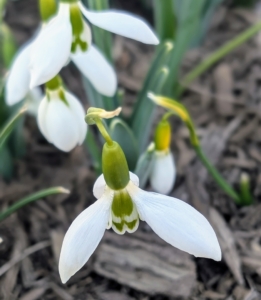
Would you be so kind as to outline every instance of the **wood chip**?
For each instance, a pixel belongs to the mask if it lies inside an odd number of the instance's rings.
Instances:
[[[209,212],[210,221],[218,237],[218,239],[220,243],[221,248],[223,257],[235,278],[240,285],[243,285],[244,283],[241,266],[241,261],[236,247],[234,238],[233,234],[227,225],[225,221],[221,215],[216,209],[212,208],[211,208]]]
[[[131,235],[119,236],[110,232],[106,232],[105,236],[97,252],[97,257],[94,266],[94,270],[99,274],[108,278],[115,280],[120,283],[151,295],[162,294],[174,297],[182,296],[187,298],[195,285],[195,268],[194,263],[189,255],[176,249],[165,243],[153,233],[138,232]]]

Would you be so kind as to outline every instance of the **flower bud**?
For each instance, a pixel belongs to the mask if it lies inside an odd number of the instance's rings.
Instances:
[[[103,172],[106,183],[111,189],[116,190],[121,190],[125,188],[128,184],[130,179],[128,165],[123,151],[120,146],[116,141],[111,144],[105,143],[103,148],[102,159],[102,164]]]

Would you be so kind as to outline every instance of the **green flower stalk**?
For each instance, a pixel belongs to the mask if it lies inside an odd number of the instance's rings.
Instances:
[[[241,198],[239,194],[232,188],[211,163],[205,155],[202,149],[198,138],[196,132],[195,127],[188,112],[184,106],[177,101],[172,99],[161,96],[157,96],[149,92],[148,97],[158,105],[163,107],[169,110],[173,113],[179,116],[186,125],[190,133],[190,140],[192,145],[198,156],[206,168],[212,176],[216,182],[237,204],[241,204]]]

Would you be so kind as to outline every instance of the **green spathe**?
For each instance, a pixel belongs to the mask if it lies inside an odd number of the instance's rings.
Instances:
[[[57,5],[56,0],[39,0],[39,6],[41,18],[43,22],[46,22],[52,17],[56,14],[57,10]]]
[[[102,165],[104,177],[107,185],[112,189],[116,191],[124,189],[128,184],[130,180],[129,171],[128,165],[124,154],[119,144],[115,142],[111,143],[113,144],[105,143],[103,148],[102,159]]]

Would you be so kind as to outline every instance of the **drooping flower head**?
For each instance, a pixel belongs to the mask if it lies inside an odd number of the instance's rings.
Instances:
[[[174,158],[170,150],[171,134],[171,128],[170,124],[168,120],[163,118],[159,123],[155,131],[155,135],[154,139],[155,147],[153,162],[152,170],[150,176],[150,182],[153,189],[157,192],[164,194],[169,194],[173,188],[175,182],[176,176],[176,170]]]
[[[55,76],[68,61],[70,58],[74,62],[79,69],[91,82],[98,92],[107,96],[111,96],[115,93],[117,85],[116,75],[113,69],[97,48],[91,44],[92,37],[90,27],[83,18],[82,12],[89,22],[99,27],[112,32],[150,44],[157,44],[158,40],[153,32],[146,23],[142,20],[129,14],[112,10],[101,12],[92,12],[86,9],[80,1],[60,1],[60,5],[58,14],[41,33],[33,45],[30,65],[31,71],[31,87],[45,83]]]
[[[67,152],[71,151],[75,147],[82,144],[86,136],[87,130],[87,125],[84,121],[85,112],[84,109],[77,98],[67,91],[65,89],[62,85],[61,78],[57,76],[46,84],[46,95],[41,102],[39,107],[37,120],[39,128],[42,133],[47,140],[61,150]]]
[[[171,245],[198,257],[202,257],[211,258],[217,261],[221,259],[221,251],[217,238],[213,229],[205,217],[188,204],[180,200],[159,194],[146,192],[139,188],[139,180],[137,176],[129,172],[127,162],[124,154],[118,143],[112,141],[99,119],[95,118],[88,124],[97,124],[103,135],[107,140],[103,148],[102,159],[103,174],[97,180],[94,186],[93,193],[98,200],[92,205],[80,214],[74,221],[68,230],[65,236],[62,247],[59,264],[59,270],[62,282],[67,282],[88,260],[97,247],[103,236],[106,229],[112,228],[117,234],[124,234],[126,231],[132,233],[137,230],[140,220],[147,222],[154,231],[154,232]]]

